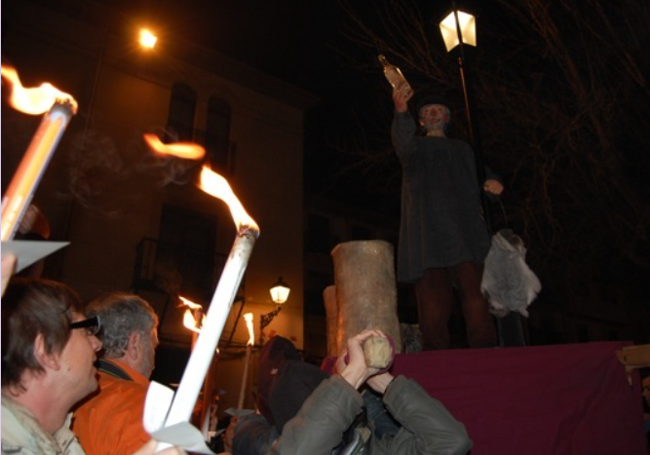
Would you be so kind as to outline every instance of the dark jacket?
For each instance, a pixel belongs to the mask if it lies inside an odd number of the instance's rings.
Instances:
[[[409,112],[395,114],[392,129],[393,144],[403,169],[402,182],[401,221],[398,254],[397,276],[399,282],[414,282],[421,277],[426,269],[449,267],[468,261],[483,263],[490,246],[490,235],[482,216],[480,194],[474,153],[470,145],[463,141],[444,137],[416,137],[416,124]],[[488,179],[497,177],[489,174]]]
[[[274,419],[271,410],[269,401],[271,387],[278,371],[288,361],[301,361],[300,355],[291,341],[281,336],[275,336],[268,341],[263,347],[260,352],[259,370],[258,377],[258,392],[256,401],[256,405],[260,412],[270,423],[274,423]]]

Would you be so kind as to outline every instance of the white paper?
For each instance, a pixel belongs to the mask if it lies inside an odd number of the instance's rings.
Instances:
[[[174,394],[173,390],[155,381],[151,381],[146,396],[143,417],[143,425],[146,431],[150,434],[162,428],[172,402]]]
[[[16,270],[14,271],[17,273],[41,259],[68,245],[71,242],[63,242],[32,240],[12,240],[1,242],[2,255],[9,253],[15,254],[17,258]]]
[[[179,447],[189,452],[200,453],[210,455],[214,453],[208,448],[201,432],[195,427],[187,422],[181,422],[166,428],[163,426],[170,408],[174,395],[174,390],[154,381],[151,381],[145,401],[145,407],[143,417],[143,425],[145,429],[151,437],[159,442],[157,452],[171,445]]]
[[[215,454],[207,446],[200,431],[188,422],[180,422],[169,427],[163,428],[157,431],[150,433],[151,437],[159,442],[166,443],[182,448],[187,451],[209,455]]]

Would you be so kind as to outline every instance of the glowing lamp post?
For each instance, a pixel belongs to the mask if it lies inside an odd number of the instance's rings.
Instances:
[[[476,33],[476,18],[472,15],[458,10],[454,10],[439,23],[440,30],[447,50],[449,52],[458,45],[466,44],[474,46],[477,46]]]
[[[477,46],[476,20],[473,15],[456,9],[453,1],[453,10],[438,24],[446,48],[449,53],[457,47],[459,48],[458,63],[464,98],[466,118],[468,123],[471,144],[474,150],[479,188],[482,187],[485,177],[485,170],[477,119],[473,107],[473,99],[465,68],[465,45]],[[486,223],[491,227],[491,219],[488,206],[483,193],[482,202],[484,215]]]
[[[474,130],[476,123],[473,119],[473,112],[470,107],[470,97],[465,71],[465,60],[464,45],[477,46],[476,29],[476,21],[473,15],[458,10],[454,7],[453,11],[442,20],[439,24],[440,31],[444,41],[447,51],[450,52],[458,46],[460,51],[458,59],[459,68],[462,85],[465,104],[466,115],[472,142],[474,146],[477,138]]]
[[[473,148],[474,149],[479,187],[482,187],[485,177],[485,167],[482,153],[478,122],[472,106],[472,93],[469,87],[465,70],[465,58],[464,45],[477,46],[476,20],[473,15],[457,10],[453,1],[453,11],[440,22],[439,26],[447,51],[451,52],[455,47],[459,47],[459,54],[458,61],[464,97],[466,114]],[[519,313],[512,312],[503,318],[497,318],[498,328],[501,341],[505,346],[525,346],[525,341]],[[490,207],[483,192],[481,198],[484,218],[487,225],[491,228],[491,218]]]
[[[279,277],[278,281],[270,288],[270,292],[272,300],[277,306],[275,310],[261,316],[260,319],[260,344],[264,343],[263,329],[270,324],[273,319],[278,315],[282,308],[282,305],[287,301],[290,291],[290,287],[284,282],[282,277]]]
[[[278,281],[271,287],[270,292],[273,302],[280,305],[286,302],[288,298],[290,291],[290,287],[284,282],[282,277],[279,277]]]

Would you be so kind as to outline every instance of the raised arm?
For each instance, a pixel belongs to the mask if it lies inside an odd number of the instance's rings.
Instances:
[[[384,402],[389,412],[403,427],[395,437],[381,442],[386,445],[386,453],[398,453],[412,455],[465,455],[472,446],[464,425],[455,419],[443,404],[433,398],[415,382],[400,375],[393,380],[385,391]]]
[[[416,125],[408,110],[408,100],[413,96],[413,92],[403,90],[394,90],[392,96],[395,108],[395,113],[391,129],[392,139],[397,155],[401,156],[409,153],[415,149],[414,138],[415,140]]]

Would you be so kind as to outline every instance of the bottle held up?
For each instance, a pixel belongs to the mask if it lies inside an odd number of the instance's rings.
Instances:
[[[402,87],[406,87],[410,95],[413,91],[409,83],[404,76],[401,71],[398,67],[388,62],[386,58],[383,54],[378,55],[378,59],[382,65],[385,77],[392,86],[394,90],[398,90],[402,88]]]

